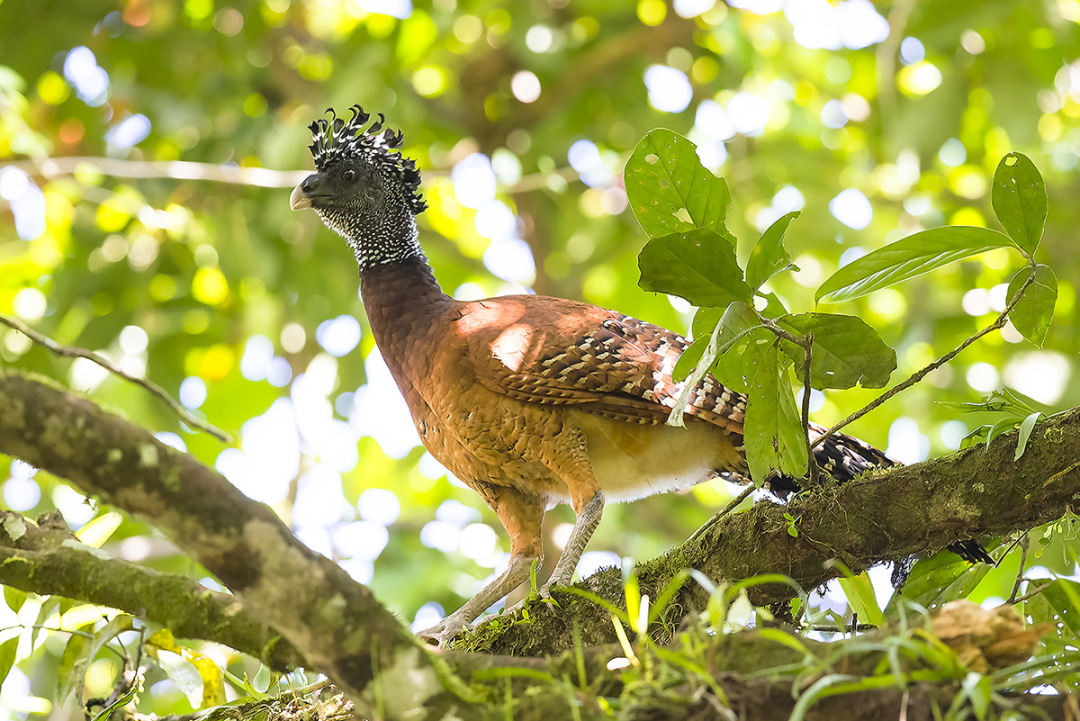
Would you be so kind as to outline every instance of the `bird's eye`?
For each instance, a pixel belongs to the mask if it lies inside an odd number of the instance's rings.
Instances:
[[[342,179],[347,182],[352,182],[356,180],[357,176],[356,170],[348,169],[342,173]]]

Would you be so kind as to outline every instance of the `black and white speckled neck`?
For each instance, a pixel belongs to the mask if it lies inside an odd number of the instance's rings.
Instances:
[[[353,250],[361,275],[376,266],[399,263],[412,257],[427,261],[419,243],[417,223],[408,203],[397,194],[391,193],[383,198],[384,202],[361,211],[345,207],[316,208],[317,213],[327,227],[341,235]]]

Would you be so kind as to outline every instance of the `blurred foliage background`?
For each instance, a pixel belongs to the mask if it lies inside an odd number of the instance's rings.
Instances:
[[[312,215],[289,212],[288,191],[310,166],[308,124],[326,108],[361,104],[406,132],[406,153],[420,161],[430,209],[420,217],[422,240],[443,287],[460,298],[525,291],[579,298],[689,333],[692,308],[637,288],[636,256],[645,240],[626,206],[621,167],[644,131],[663,125],[693,139],[705,164],[729,181],[734,199],[728,220],[744,257],[758,233],[784,212],[803,209],[786,239],[800,271],[770,284],[795,312],[812,308],[814,288],[843,262],[924,227],[992,224],[987,185],[999,158],[1012,149],[1029,154],[1047,180],[1051,208],[1042,253],[1061,281],[1057,316],[1044,348],[1035,350],[1010,328],[988,337],[915,389],[858,422],[850,431],[907,462],[952,450],[982,419],[941,403],[973,401],[1006,384],[1052,410],[1080,404],[1075,355],[1080,343],[1075,317],[1080,131],[1080,0],[897,0],[638,1],[348,0],[146,0],[69,2],[1,0],[0,28],[0,308],[60,342],[92,349],[164,387],[190,409],[236,437],[230,446],[187,428],[150,394],[83,361],[59,360],[15,331],[0,330],[0,361],[57,378],[121,412],[218,469],[252,497],[273,505],[308,545],[336,558],[407,622],[425,626],[466,599],[508,554],[500,526],[477,498],[425,454],[368,332],[351,252]],[[898,380],[959,343],[1004,307],[1006,284],[1019,265],[1003,249],[833,310],[861,315],[899,352]],[[681,540],[732,496],[722,481],[687,492],[610,508],[579,571],[659,554]],[[74,530],[108,511],[46,474],[0,456],[3,505],[31,516],[59,508]],[[63,635],[43,634],[4,682],[0,714],[50,713]],[[202,576],[207,574],[139,520],[123,519],[104,543],[109,552],[156,568]],[[1069,526],[1034,534],[1028,577],[1076,573]],[[816,395],[814,418],[829,425],[872,399],[872,390]],[[140,702],[142,711],[183,712],[188,703],[175,684],[158,673]],[[1008,597],[1018,573],[1019,549],[971,593],[978,602]],[[88,675],[88,695],[111,689],[115,662],[102,657]],[[564,543],[573,514],[565,507],[548,514],[548,543]],[[33,623],[41,607],[36,599],[16,613],[0,606],[0,628]],[[819,600],[824,610],[845,613],[843,594],[835,588]],[[223,648],[210,651],[221,664],[255,673]],[[882,602],[892,591],[881,575],[873,577]]]

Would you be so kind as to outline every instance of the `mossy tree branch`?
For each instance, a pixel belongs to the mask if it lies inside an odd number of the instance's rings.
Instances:
[[[868,473],[850,483],[809,493],[786,505],[761,502],[742,514],[729,515],[709,524],[683,545],[637,569],[641,591],[654,598],[680,569],[693,567],[715,581],[735,581],[769,573],[785,574],[809,592],[840,573],[829,561],[837,558],[857,573],[878,561],[903,559],[913,554],[935,551],[960,539],[1002,536],[1057,519],[1080,498],[1080,409],[1073,409],[1037,424],[1023,456],[1016,461],[1017,431],[1005,434],[988,447],[982,445],[919,464]],[[496,621],[457,643],[463,649],[518,655],[552,654],[572,647],[573,625],[582,629],[586,644],[613,643],[616,638],[606,612],[579,597],[556,593],[560,608],[536,600],[527,605],[531,624],[515,624],[520,618]],[[619,569],[606,569],[583,581],[582,586],[618,605],[623,605],[623,581]],[[774,584],[750,588],[751,601],[762,606],[793,597],[790,586]],[[697,583],[687,583],[673,605],[686,611],[705,607],[706,593]],[[790,535],[784,513],[799,517],[797,538]],[[666,620],[678,624],[678,615]]]
[[[0,450],[73,481],[78,487],[128,511],[144,515],[243,597],[251,613],[283,634],[318,669],[326,672],[361,705],[374,705],[372,681],[409,683],[389,694],[384,686],[376,696],[401,708],[381,708],[381,715],[392,719],[422,705],[439,715],[453,708],[462,719],[485,717],[493,708],[469,707],[444,689],[453,683],[442,664],[419,649],[401,626],[370,594],[327,560],[303,548],[265,506],[249,501],[214,471],[161,444],[145,431],[46,381],[0,369]],[[786,573],[809,589],[833,575],[823,562],[837,557],[856,570],[880,558],[897,558],[945,545],[963,536],[1001,534],[1058,517],[1080,488],[1080,411],[1073,411],[1039,424],[1021,461],[1012,461],[1016,435],[1002,437],[988,449],[975,449],[925,464],[892,470],[801,498],[795,509],[762,503],[747,513],[724,517],[668,556],[640,567],[641,589],[655,598],[657,590],[681,567],[695,567],[716,580],[737,579],[770,572]],[[583,599],[562,595],[557,615],[544,604],[532,604],[530,625],[507,625],[487,637],[487,649],[507,648],[523,653],[571,648],[571,625],[579,622],[585,644],[605,643],[610,617]],[[545,661],[448,652],[442,659],[467,677],[486,668],[542,663],[553,678],[576,678],[576,659],[572,653]],[[728,677],[729,666],[711,668],[721,660],[742,672],[744,660],[766,657],[751,648],[762,639],[754,634],[737,634],[709,642],[735,645],[710,654],[710,674],[721,679],[730,697],[746,684]],[[589,688],[602,684],[621,685],[619,674],[604,669],[605,648],[586,657]],[[610,601],[621,603],[623,588],[617,573],[605,572],[588,579],[585,584]],[[766,694],[791,699],[791,680],[762,680],[740,697],[748,701]],[[703,608],[704,593],[688,584],[671,608]],[[758,604],[788,597],[788,589],[764,585],[754,591]],[[798,539],[789,537],[783,513],[795,510],[801,517]],[[935,697],[949,690],[910,687],[912,701]],[[533,701],[518,706],[522,719],[549,705]],[[563,704],[578,697],[570,684],[566,699],[547,698]],[[503,689],[505,677],[492,682]]]
[[[388,610],[379,603],[368,588],[355,582],[335,563],[303,546],[268,506],[251,501],[213,469],[155,439],[148,431],[102,409],[96,404],[43,379],[0,368],[0,451],[69,480],[84,492],[124,510],[146,518],[243,598],[258,619],[278,631],[315,667],[327,675],[362,708],[381,705],[385,712],[421,707],[443,715],[454,712],[468,719],[459,698],[445,690],[439,666]],[[380,669],[410,680],[410,693],[389,694],[372,683]]]
[[[165,573],[112,557],[98,549],[82,544],[72,535],[63,519],[51,514],[33,525],[14,512],[0,510],[0,584],[43,595],[58,595],[125,611],[168,628],[177,637],[218,642],[257,658],[279,672],[285,672],[307,664],[292,645],[252,616],[242,599],[236,596],[207,589],[191,578],[177,574]]]

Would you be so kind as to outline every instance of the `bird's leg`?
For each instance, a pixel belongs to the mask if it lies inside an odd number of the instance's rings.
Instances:
[[[550,595],[550,586],[567,586],[572,578],[584,550],[601,519],[605,501],[602,491],[597,489],[589,499],[580,505],[574,503],[577,517],[569,538],[560,558],[549,578],[540,590],[541,595],[546,597]]]
[[[490,606],[511,592],[529,578],[531,566],[536,557],[527,557],[520,555],[513,555],[508,568],[456,611],[435,625],[418,633],[419,638],[434,645],[444,646],[449,639],[457,635]]]
[[[542,562],[543,550],[541,536],[541,526],[544,510],[544,503],[542,499],[522,494],[514,489],[501,488],[487,500],[511,538],[511,560],[507,569],[484,587],[472,598],[456,611],[435,625],[418,633],[417,637],[441,646],[468,626],[489,607],[529,579],[532,563],[536,561]]]

